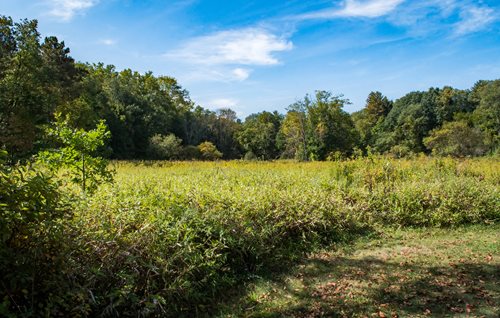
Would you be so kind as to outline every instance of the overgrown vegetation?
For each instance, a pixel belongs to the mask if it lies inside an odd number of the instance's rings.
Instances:
[[[6,267],[15,284],[2,294],[4,311],[21,316],[44,312],[55,314],[122,316],[191,316],[215,310],[214,299],[229,287],[253,275],[280,268],[316,248],[335,241],[344,241],[354,235],[384,226],[435,226],[446,227],[467,224],[484,224],[498,221],[500,208],[498,186],[500,179],[498,161],[493,159],[463,160],[418,158],[411,160],[397,160],[373,156],[369,158],[328,163],[301,163],[287,162],[265,163],[228,162],[210,163],[116,163],[116,183],[101,186],[99,191],[84,201],[73,201],[73,217],[58,218],[59,230],[66,234],[55,241],[62,268],[48,281],[34,279],[37,284],[47,284],[33,289],[31,280],[20,279]],[[53,283],[63,279],[66,287],[43,294]],[[52,263],[29,263],[35,274]],[[30,240],[27,250],[38,255],[46,255]],[[29,198],[23,198],[4,211],[21,208]],[[2,202],[11,202],[14,194],[2,198]],[[37,302],[46,302],[42,312]],[[11,247],[4,241],[4,250]],[[62,209],[58,203],[53,209]]]
[[[370,93],[365,109],[351,115],[342,109],[349,101],[340,95],[319,91],[289,106],[286,114],[264,112],[252,115],[242,122],[230,108],[213,112],[196,105],[174,78],[129,70],[118,71],[112,66],[75,63],[64,44],[52,36],[41,41],[36,21],[23,20],[15,24],[11,18],[0,16],[0,148],[0,167],[0,316],[12,317],[65,316],[136,316],[189,317],[215,312],[219,295],[255,275],[282,268],[315,249],[384,227],[454,227],[464,225],[497,223],[500,216],[500,164],[498,160],[500,80],[477,82],[471,90],[460,90],[449,87],[410,93],[393,102],[378,92]],[[123,159],[183,160],[201,159],[208,162],[139,161],[110,163],[106,158]],[[315,162],[254,162],[281,158]],[[425,157],[431,153],[437,156],[454,156],[462,159]],[[462,158],[487,154],[491,155],[481,159]],[[220,161],[239,157],[246,161]],[[115,183],[111,183],[114,168],[117,172]]]
[[[67,289],[66,273],[70,266],[68,256],[68,244],[72,244],[72,239],[65,233],[71,213],[65,196],[59,192],[59,184],[49,176],[30,165],[23,167],[19,166],[11,167],[4,164],[7,157],[6,152],[0,151],[0,274],[0,315],[7,317],[42,315],[49,315],[69,308],[64,306],[64,298],[71,298],[70,294],[74,289]]]

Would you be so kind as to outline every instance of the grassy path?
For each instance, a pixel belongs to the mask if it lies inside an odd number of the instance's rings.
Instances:
[[[338,246],[309,256],[300,264],[274,277],[261,277],[246,286],[237,300],[223,307],[218,317],[447,317],[498,317],[500,313],[500,226],[475,226],[453,229],[388,230],[375,237],[362,239],[350,245]]]

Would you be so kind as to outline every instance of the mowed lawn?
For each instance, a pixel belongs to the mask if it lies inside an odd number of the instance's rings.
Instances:
[[[472,226],[453,229],[432,229],[386,230],[367,238],[362,238],[351,244],[338,245],[310,255],[292,269],[264,277],[256,277],[242,288],[237,296],[221,310],[219,317],[497,317],[500,313],[500,260],[499,225],[489,226]]]

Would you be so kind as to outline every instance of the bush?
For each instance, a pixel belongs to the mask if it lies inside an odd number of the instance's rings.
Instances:
[[[63,120],[58,114],[56,116],[57,121],[50,127],[46,129],[47,134],[59,147],[54,149],[43,151],[38,154],[38,161],[46,165],[52,172],[56,173],[61,170],[64,170],[64,175],[74,183],[79,184],[84,192],[94,192],[100,184],[113,181],[113,173],[108,167],[108,161],[99,155],[100,150],[104,147],[107,140],[111,135],[104,121],[99,122],[95,129],[88,131],[81,129],[76,129],[69,126],[68,119]]]
[[[213,143],[206,141],[197,146],[201,154],[202,159],[212,161],[216,160],[221,159],[223,155],[216,147]]]
[[[244,159],[246,161],[253,161],[258,160],[257,156],[251,151],[249,151],[245,154]]]
[[[50,177],[36,169],[32,165],[11,167],[6,166],[4,160],[6,156],[5,152],[0,151],[0,271],[1,275],[0,302],[0,316],[13,316],[19,317],[36,315],[35,312],[53,315],[63,307],[62,311],[70,311],[70,307],[65,307],[63,297],[73,297],[67,290],[67,278],[65,274],[65,253],[67,241],[64,231],[64,221],[71,217],[68,206],[64,201],[64,197],[59,191],[59,184]]]
[[[149,139],[148,156],[150,159],[161,160],[171,160],[180,159],[182,155],[182,139],[178,138],[173,134],[165,136],[157,134]]]
[[[404,145],[396,145],[392,147],[391,148],[389,152],[389,153],[392,157],[397,158],[411,157],[414,154],[408,146]]]
[[[484,154],[488,150],[484,143],[484,134],[478,129],[470,127],[466,122],[460,121],[446,122],[441,128],[433,130],[428,137],[424,138],[424,143],[427,148],[431,150],[433,154],[441,156],[451,156],[455,157],[474,156],[479,156]]]
[[[197,160],[201,159],[201,154],[199,149],[198,148],[198,147],[192,145],[188,145],[182,149],[182,155],[181,159],[186,160]]]

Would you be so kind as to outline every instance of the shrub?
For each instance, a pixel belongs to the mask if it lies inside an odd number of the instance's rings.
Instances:
[[[201,157],[205,160],[213,161],[219,159],[221,159],[223,155],[216,147],[213,143],[206,141],[197,146],[201,154]]]
[[[433,130],[428,137],[424,138],[424,143],[427,148],[431,150],[433,154],[443,156],[452,156],[456,157],[471,156],[477,156],[482,155],[488,150],[484,143],[484,134],[478,129],[470,127],[466,122],[460,121],[446,122],[441,128]]]
[[[149,139],[148,156],[150,159],[163,160],[171,160],[180,159],[182,155],[182,141],[179,137],[178,139],[174,134],[170,134],[166,136],[157,134]]]
[[[60,147],[55,149],[43,151],[38,154],[38,160],[54,172],[64,169],[65,175],[73,182],[81,185],[83,192],[94,192],[100,184],[113,181],[113,173],[108,167],[108,161],[98,155],[100,149],[104,147],[106,140],[110,138],[110,133],[103,121],[99,122],[95,129],[88,131],[81,129],[76,129],[69,126],[68,119],[62,120],[61,116],[56,116],[57,121],[50,127],[46,129],[47,135],[53,139]]]
[[[180,159],[187,160],[194,160],[201,159],[201,154],[199,149],[198,148],[198,147],[192,145],[188,145],[182,149],[182,158]]]
[[[396,145],[390,148],[389,154],[393,156],[395,158],[399,158],[410,157],[414,154],[413,153],[409,147],[405,145]]]
[[[244,159],[244,160],[249,161],[254,161],[258,159],[256,155],[251,151],[249,151],[245,154]]]
[[[66,291],[67,279],[64,274],[65,262],[64,252],[67,241],[65,237],[63,221],[70,217],[68,205],[64,203],[64,197],[59,191],[59,184],[50,177],[36,169],[32,165],[11,167],[5,165],[6,152],[0,151],[0,271],[1,275],[0,302],[0,316],[36,316],[35,312],[51,315],[58,311],[53,307],[64,307],[63,297]],[[65,295],[71,298],[71,292]],[[66,307],[63,311],[70,309]]]

